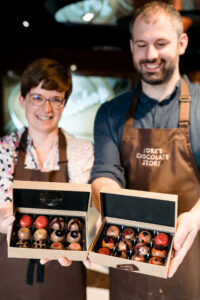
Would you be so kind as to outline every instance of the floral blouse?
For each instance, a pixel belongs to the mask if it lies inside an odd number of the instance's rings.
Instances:
[[[69,182],[78,183],[88,183],[90,177],[90,173],[93,165],[93,146],[91,142],[85,140],[79,139],[68,133],[63,130],[62,131],[66,137],[67,143],[68,172],[69,174]],[[19,144],[20,138],[24,130],[24,128],[10,135],[0,138],[0,202],[12,201],[12,184],[15,165],[17,161],[18,148]],[[59,158],[58,143],[58,137],[54,143],[53,147],[47,156],[45,161],[43,165],[43,171],[47,171],[46,172],[59,169],[59,165],[58,162]],[[40,165],[37,156],[33,143],[30,137],[28,136],[27,146],[27,150],[25,162],[25,168],[32,169],[40,169]]]

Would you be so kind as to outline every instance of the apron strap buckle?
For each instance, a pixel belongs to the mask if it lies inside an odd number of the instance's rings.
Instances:
[[[181,103],[182,102],[191,102],[191,96],[187,95],[180,95],[179,99]]]
[[[188,127],[189,127],[190,123],[190,121],[188,120],[179,120],[179,127],[183,127],[181,128],[185,127],[183,128]]]

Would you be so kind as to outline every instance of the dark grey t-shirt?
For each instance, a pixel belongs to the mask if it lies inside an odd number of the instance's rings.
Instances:
[[[119,150],[123,126],[132,100],[135,88],[129,92],[125,93],[110,101],[103,104],[99,109],[96,117],[94,130],[95,160],[94,167],[91,176],[91,181],[99,177],[107,177],[113,179],[119,183],[122,187],[126,187],[124,174],[124,170],[121,163]],[[140,94],[135,118],[134,127],[139,128],[178,128],[179,112],[179,104],[180,82],[178,82],[172,94],[161,102],[150,98],[142,92]],[[200,85],[196,84],[191,84],[186,76],[183,77],[187,81],[192,99],[190,111],[190,141],[194,158],[198,168],[200,171]]]

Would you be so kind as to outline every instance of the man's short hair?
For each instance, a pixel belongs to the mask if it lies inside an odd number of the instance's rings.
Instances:
[[[181,15],[173,5],[165,3],[165,2],[158,1],[154,1],[149,3],[148,3],[141,7],[140,7],[136,10],[130,23],[130,29],[131,37],[133,34],[133,29],[136,18],[139,16],[147,23],[152,23],[150,24],[156,23],[158,19],[161,14],[164,14],[170,17],[175,29],[177,32],[178,39],[180,37],[183,32],[183,24]]]

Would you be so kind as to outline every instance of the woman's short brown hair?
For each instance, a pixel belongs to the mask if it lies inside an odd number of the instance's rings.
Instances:
[[[32,88],[37,87],[42,82],[41,88],[48,90],[55,90],[61,92],[65,91],[65,99],[67,100],[71,93],[72,89],[72,83],[71,76],[70,72],[65,69],[58,61],[52,59],[42,58],[34,61],[25,69],[22,75],[21,82],[21,95],[25,98]]]

